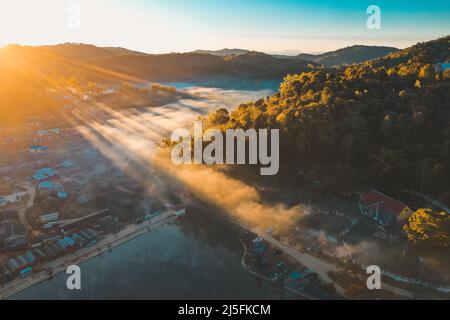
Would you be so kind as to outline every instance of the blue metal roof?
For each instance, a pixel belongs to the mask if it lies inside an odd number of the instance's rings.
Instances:
[[[30,146],[30,151],[47,151],[50,150],[46,147],[40,146]]]
[[[63,249],[67,249],[65,248],[70,247],[76,244],[75,240],[74,240],[70,237],[67,236],[62,239],[61,239],[56,242],[59,247]]]
[[[28,267],[20,271],[21,276],[22,275],[25,275],[31,272],[32,272],[32,268],[30,267]]]
[[[47,179],[56,175],[57,175],[57,171],[51,168],[43,168],[38,170],[37,170],[33,178],[38,181],[42,180]]]
[[[73,161],[69,160],[64,160],[61,164],[62,166],[66,168],[70,168],[70,167],[74,166],[75,163]]]
[[[51,181],[43,181],[39,183],[38,188],[39,189],[47,189],[52,190],[61,188],[63,186],[59,183],[55,183]]]
[[[58,192],[57,195],[58,198],[62,199],[66,199],[68,197],[68,193],[66,192]]]
[[[69,246],[67,242],[66,242],[62,239],[58,240],[56,243],[58,246],[59,247],[63,249],[65,249]]]
[[[76,245],[74,244],[76,243],[71,237],[67,236],[63,239],[67,244],[68,242],[69,247],[70,246]]]
[[[300,279],[301,275],[299,272],[293,272],[290,274],[290,278],[294,280],[296,280]]]
[[[447,70],[450,69],[450,63],[441,63],[440,66],[441,66],[443,70]]]

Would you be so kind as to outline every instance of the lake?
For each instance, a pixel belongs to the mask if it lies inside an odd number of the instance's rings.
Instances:
[[[203,217],[204,213],[191,212],[191,216],[186,217],[184,221],[162,227],[149,232],[107,253],[80,264],[82,290],[69,291],[66,287],[67,274],[61,273],[50,279],[13,296],[9,299],[270,299],[297,298],[291,294],[278,288],[273,287],[267,282],[247,272],[241,264],[243,249],[239,239],[240,231],[226,222],[218,219]]]

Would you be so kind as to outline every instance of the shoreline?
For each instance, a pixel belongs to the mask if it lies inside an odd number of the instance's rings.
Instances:
[[[127,226],[116,234],[109,234],[95,245],[88,248],[83,248],[67,256],[61,257],[44,265],[48,269],[52,271],[50,275],[48,271],[43,270],[37,273],[33,273],[25,278],[17,278],[10,282],[0,288],[0,300],[4,300],[26,289],[52,278],[56,275],[66,270],[69,265],[78,265],[111,250],[132,240],[152,230],[162,226],[176,219],[175,213],[167,211],[160,216],[137,225],[131,224]]]
[[[248,254],[248,250],[247,247],[241,238],[240,241],[243,247],[244,252],[241,261],[241,263],[244,269],[251,274],[262,279],[272,285],[274,285],[272,281],[268,278],[254,271],[245,263],[245,259]],[[307,300],[317,300],[307,294],[301,293],[283,284],[281,288]]]

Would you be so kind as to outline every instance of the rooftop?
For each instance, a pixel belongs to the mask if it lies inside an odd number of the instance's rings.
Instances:
[[[364,195],[362,199],[365,205],[370,206],[375,204],[379,204],[381,209],[386,212],[398,215],[402,213],[404,209],[408,207],[407,205],[393,198],[373,189]]]

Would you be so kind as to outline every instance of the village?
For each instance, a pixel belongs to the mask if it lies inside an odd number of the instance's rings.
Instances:
[[[180,204],[162,203],[141,190],[140,181],[129,179],[124,172],[114,166],[85,140],[76,129],[70,127],[34,130],[27,135],[0,141],[5,152],[0,165],[0,295],[5,297],[15,292],[14,288],[23,287],[16,282],[33,284],[37,278],[42,280],[55,274],[56,266],[66,265],[69,260],[80,262],[93,256],[92,252],[99,254],[126,239],[131,239],[156,226],[185,214],[185,210]],[[136,204],[140,206],[135,210],[127,210],[125,214],[121,209],[130,209]],[[26,142],[29,146],[17,151],[17,145],[26,146]]]

